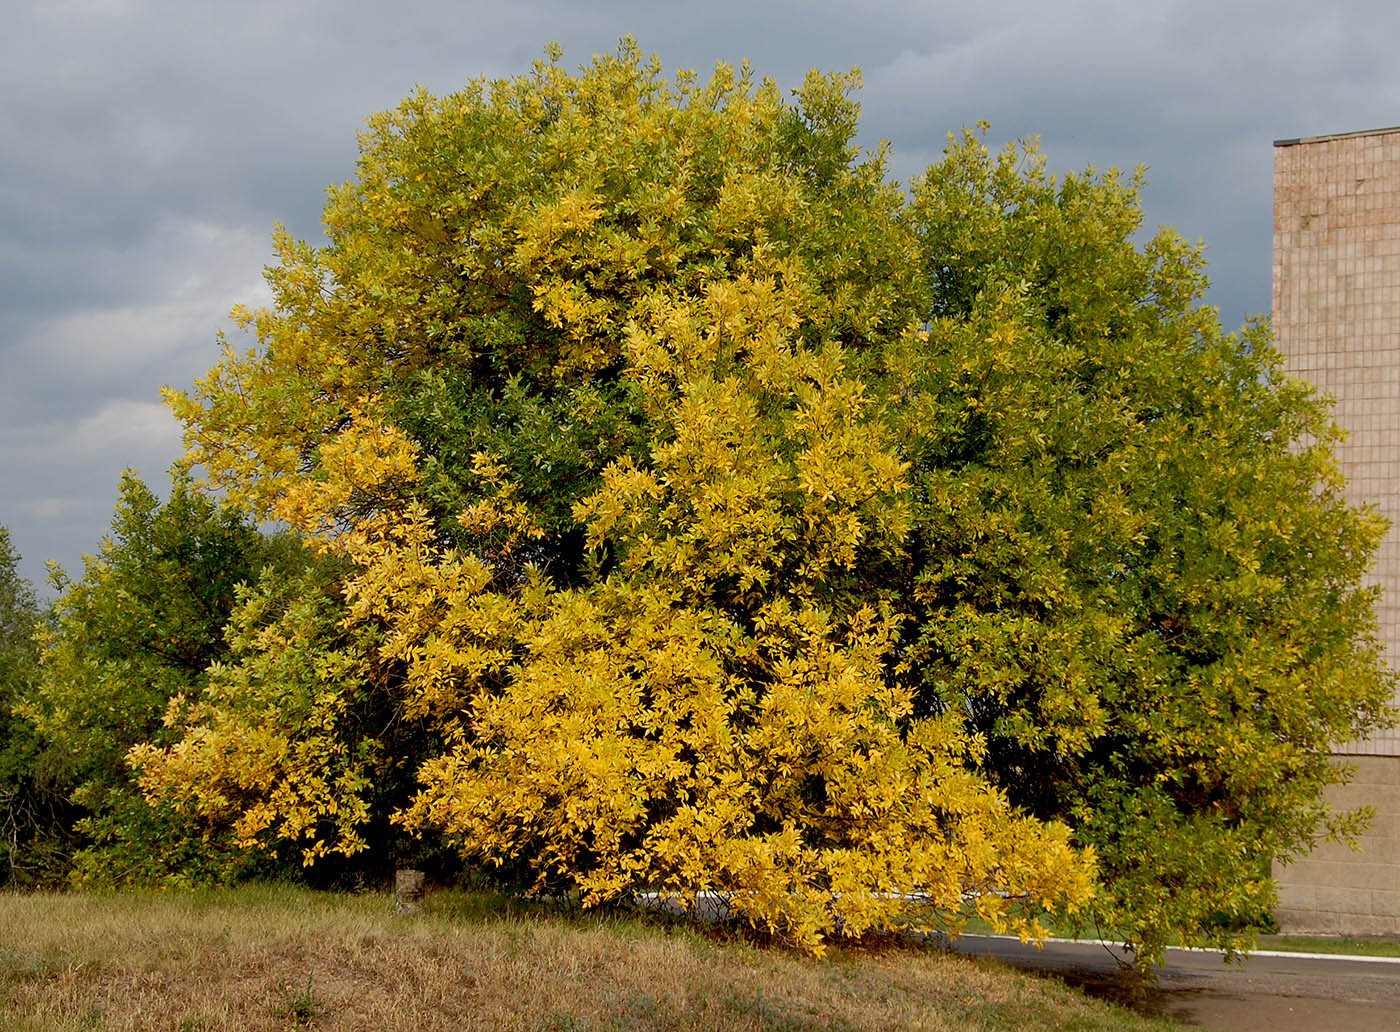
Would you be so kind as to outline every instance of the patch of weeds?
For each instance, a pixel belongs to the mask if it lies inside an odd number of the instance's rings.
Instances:
[[[634,989],[621,1004],[625,1014],[614,1018],[607,1025],[608,1032],[636,1032],[640,1030],[663,1029],[678,1027],[681,1023],[676,1019],[677,1011],[676,1000],[668,992],[659,1000],[651,995]]]
[[[540,1026],[541,1032],[589,1032],[592,1026],[587,1020],[565,1012],[555,1011],[546,1016]]]
[[[4,947],[0,947],[0,984],[22,979],[26,973],[27,964],[24,958],[14,950]]]
[[[279,1005],[273,1009],[274,1016],[284,1019],[294,1027],[305,1027],[314,1025],[315,1021],[322,1015],[323,1005],[313,989],[312,978],[309,974],[303,987],[278,979]]]
[[[25,955],[6,947],[0,947],[0,984],[15,982],[43,977],[49,973],[49,968],[36,958]]]
[[[745,1023],[767,1032],[841,1032],[855,1027],[839,1016],[822,1013],[796,1013],[788,1005],[759,993],[749,996],[735,996],[726,1000],[726,1007],[732,1013],[745,1019]]]

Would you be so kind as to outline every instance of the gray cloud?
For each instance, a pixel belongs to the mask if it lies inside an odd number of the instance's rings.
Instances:
[[[0,292],[0,517],[25,555],[24,573],[37,581],[48,556],[74,568],[107,527],[120,469],[135,465],[155,487],[178,452],[177,433],[156,399],[161,384],[186,385],[217,358],[215,338],[232,303],[258,300],[273,222],[315,240],[324,186],[353,174],[356,132],[368,114],[393,105],[417,84],[445,93],[475,76],[516,75],[556,39],[576,65],[630,33],[674,69],[750,59],[757,72],[794,87],[809,67],[865,70],[863,142],[893,141],[892,173],[905,180],[938,157],[948,131],[982,118],[991,120],[993,143],[1038,134],[1055,170],[1149,164],[1146,219],[1207,240],[1221,316],[1233,324],[1269,305],[1272,138],[1382,126],[1400,121],[1400,81],[1389,48],[1400,33],[1400,12],[1387,3],[1033,2],[733,2],[517,0],[509,5],[417,0],[394,4],[314,0],[209,5],[167,0],[35,0],[10,4],[0,48]]]

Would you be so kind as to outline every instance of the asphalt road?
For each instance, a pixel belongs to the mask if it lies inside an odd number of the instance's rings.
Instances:
[[[1253,954],[1240,964],[1226,965],[1218,952],[1171,950],[1158,974],[1158,988],[1136,1006],[1217,1032],[1380,1032],[1400,1029],[1400,958],[1347,958],[1292,954]],[[1122,984],[1117,978],[1122,954],[1100,944],[1050,941],[1042,949],[1003,937],[964,935],[953,945],[960,953],[993,957],[1012,966],[1050,973],[1092,994],[1124,1002]]]

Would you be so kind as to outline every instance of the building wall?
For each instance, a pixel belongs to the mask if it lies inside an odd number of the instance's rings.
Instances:
[[[1346,761],[1357,769],[1351,784],[1333,787],[1327,792],[1329,805],[1341,811],[1365,805],[1373,808],[1376,815],[1367,833],[1358,840],[1359,852],[1341,843],[1321,843],[1308,857],[1274,871],[1280,887],[1280,900],[1274,912],[1282,930],[1301,933],[1360,936],[1393,936],[1400,933],[1400,758],[1370,755],[1345,757]]]
[[[1400,667],[1400,128],[1279,142],[1275,145],[1273,297],[1273,326],[1289,372],[1309,380],[1335,399],[1335,419],[1349,433],[1337,455],[1353,502],[1375,504],[1392,523],[1371,575],[1383,591],[1376,617],[1390,663]],[[1334,789],[1329,800],[1335,808],[1373,807],[1378,815],[1358,854],[1339,844],[1323,844],[1310,857],[1274,871],[1281,891],[1277,915],[1286,930],[1355,934],[1400,934],[1400,729],[1390,729],[1361,742],[1338,743],[1339,758],[1359,768],[1354,783]]]
[[[1276,143],[1275,147],[1273,295],[1273,326],[1289,372],[1309,380],[1335,399],[1335,419],[1350,435],[1337,452],[1353,503],[1374,503],[1393,524],[1371,574],[1383,593],[1377,611],[1379,630],[1392,665],[1400,666],[1400,128]],[[1365,741],[1340,745],[1339,753],[1400,757],[1400,727]]]
[[[1352,502],[1376,504],[1393,524],[1371,573],[1382,594],[1376,614],[1389,661],[1400,666],[1400,128],[1282,141],[1274,145],[1274,331],[1289,371],[1313,382],[1336,400],[1336,420],[1349,433],[1337,453]],[[1274,869],[1281,900],[1275,912],[1284,930],[1363,935],[1400,934],[1400,730],[1389,730],[1367,740],[1336,745],[1340,758],[1357,767],[1357,779],[1330,792],[1333,808],[1373,807],[1377,819],[1355,852],[1338,843],[1324,843],[1298,863]]]

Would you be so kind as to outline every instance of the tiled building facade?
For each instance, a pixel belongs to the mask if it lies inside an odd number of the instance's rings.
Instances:
[[[1400,667],[1400,128],[1276,142],[1274,152],[1273,326],[1290,372],[1310,381],[1335,399],[1335,419],[1349,434],[1338,455],[1352,501],[1374,503],[1393,524],[1372,571],[1383,592],[1376,616],[1391,664]],[[1371,806],[1377,814],[1358,854],[1339,844],[1322,844],[1307,858],[1275,871],[1281,889],[1277,916],[1286,930],[1363,935],[1400,934],[1400,729],[1392,729],[1365,741],[1337,745],[1338,757],[1358,769],[1354,782],[1331,793],[1335,807]]]

